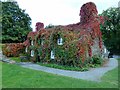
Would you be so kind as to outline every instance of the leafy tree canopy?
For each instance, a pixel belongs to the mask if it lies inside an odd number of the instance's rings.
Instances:
[[[54,25],[50,24],[44,28],[46,29],[56,27]]]
[[[114,53],[120,53],[120,8],[110,8],[105,11],[102,12],[104,13],[100,14],[108,19],[106,20],[105,21],[104,25],[101,25],[101,29],[103,34],[103,38],[104,42],[108,49],[109,50],[113,52]]]
[[[25,13],[25,10],[22,10],[17,3],[18,2],[12,1],[13,2],[4,1],[6,2],[2,2],[2,42],[5,43],[12,43],[17,42],[15,43],[20,42],[21,42],[25,41],[28,33],[29,32],[33,29],[30,27],[31,23],[31,19],[27,13]]]

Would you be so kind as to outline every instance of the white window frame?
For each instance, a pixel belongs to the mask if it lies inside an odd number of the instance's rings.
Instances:
[[[35,56],[34,55],[34,50],[31,50],[31,57]]]
[[[55,59],[55,55],[54,51],[51,51],[51,59]]]
[[[32,39],[31,41],[31,45],[33,46],[34,45],[34,41]]]
[[[41,43],[42,46],[44,42],[42,38]]]
[[[104,49],[104,53],[107,53],[107,49],[105,47]]]
[[[25,50],[26,54],[28,51],[28,47],[26,47]]]
[[[58,38],[57,43],[59,45],[63,45],[63,40],[60,36],[60,38]]]

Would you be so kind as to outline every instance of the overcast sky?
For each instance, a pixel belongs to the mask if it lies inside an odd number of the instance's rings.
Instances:
[[[21,8],[26,10],[26,13],[28,13],[32,20],[32,25],[31,25],[33,29],[34,30],[35,30],[35,26],[36,22],[43,22],[45,26],[49,24],[58,25],[65,25],[79,22],[79,18],[80,18],[79,16],[80,8],[83,4],[91,1],[95,3],[97,7],[98,11],[98,13],[102,13],[102,11],[108,9],[110,7],[118,7],[118,3],[120,0],[16,0],[18,3],[20,7]]]

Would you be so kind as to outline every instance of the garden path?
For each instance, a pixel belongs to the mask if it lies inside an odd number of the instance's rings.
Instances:
[[[82,79],[87,80],[100,82],[101,81],[101,77],[107,72],[110,70],[111,70],[117,67],[118,65],[118,61],[116,59],[112,58],[111,58],[107,64],[102,67],[96,68],[92,68],[88,71],[80,72],[82,71],[74,71],[64,70],[52,68],[47,67],[38,65],[37,64],[29,63],[20,63],[19,65],[23,67],[32,69],[37,70],[43,71],[46,72],[55,74],[60,75],[71,77],[79,79]]]
[[[18,65],[23,66],[21,67],[32,69],[46,72],[59,75],[66,76],[79,79],[87,80],[91,81],[95,81],[99,82],[101,81],[101,77],[107,72],[110,70],[111,70],[117,67],[118,65],[118,60],[117,60],[114,58],[110,58],[108,62],[109,63],[107,63],[102,67],[96,68],[92,68],[88,71],[80,72],[82,71],[74,71],[64,70],[52,68],[47,67],[38,65],[39,64],[35,64],[30,62],[25,62],[15,63]],[[1,60],[5,62],[11,63],[10,62],[10,60],[3,55],[2,54],[2,52],[0,52],[0,57],[2,56],[2,59],[0,59]]]

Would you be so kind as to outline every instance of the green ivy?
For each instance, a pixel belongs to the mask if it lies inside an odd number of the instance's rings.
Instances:
[[[63,29],[62,31],[62,28],[56,28],[55,30],[47,31],[50,33],[47,33],[43,31],[42,35],[40,31],[40,36],[38,32],[38,34],[35,38],[35,39],[37,43],[37,45],[31,46],[30,47],[31,50],[36,50],[36,52],[34,52],[38,54],[35,55],[35,59],[38,61],[39,58],[40,62],[45,63],[55,63],[61,65],[69,66],[73,67],[77,67],[84,68],[85,71],[84,65],[85,66],[90,63],[93,64],[100,64],[101,61],[99,57],[95,57],[95,56],[89,59],[90,58],[84,58],[87,60],[82,61],[82,54],[81,56],[77,56],[78,47],[77,46],[79,39],[78,34],[79,34],[81,33],[77,33],[70,31],[66,31]],[[60,36],[63,40],[63,45],[58,45],[57,41]],[[82,43],[86,45],[82,45],[84,46],[85,53],[88,50],[87,45],[87,43],[86,42]],[[51,51],[54,51],[55,55],[55,59],[51,59]],[[44,42],[43,45],[41,44],[42,40]]]

